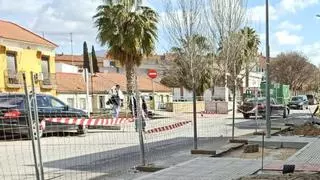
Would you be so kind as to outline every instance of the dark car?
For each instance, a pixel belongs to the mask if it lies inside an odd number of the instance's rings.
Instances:
[[[307,109],[308,107],[309,102],[307,96],[305,95],[299,95],[297,96],[293,96],[291,99],[291,100],[288,105],[290,107],[288,108],[295,109],[299,109],[304,110],[302,109]]]
[[[265,117],[266,109],[266,98],[264,97],[260,97],[256,99],[254,98],[252,98],[245,100],[243,104],[238,107],[238,111],[242,113],[245,119],[249,119],[251,115],[252,116],[255,116],[256,110],[258,111],[258,116],[262,116],[263,118]],[[286,106],[281,104],[277,104],[275,100],[272,97],[270,100],[271,116],[275,116],[279,115],[283,117],[284,118],[288,117],[287,116],[290,112],[289,108]]]
[[[0,129],[3,133],[8,134],[19,134],[30,138],[29,130],[28,117],[28,113],[26,103],[26,96],[23,94],[0,94]],[[37,94],[36,96],[38,109],[39,123],[43,122],[43,118],[60,118],[65,117],[72,118],[76,117],[81,118],[88,118],[87,114],[84,111],[70,107],[57,98],[50,95]],[[63,124],[45,121],[45,129],[41,125],[39,129],[39,136],[43,136],[43,133],[54,132],[59,132],[67,130],[77,130],[81,134],[85,134],[87,131],[87,127],[82,126],[70,125]],[[34,107],[34,102],[31,96],[30,97],[31,107]]]

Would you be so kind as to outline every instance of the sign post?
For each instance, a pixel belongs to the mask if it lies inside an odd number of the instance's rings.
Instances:
[[[155,112],[156,108],[155,97],[154,84],[154,80],[157,76],[158,75],[156,70],[154,69],[149,69],[148,71],[148,75],[150,79],[151,77],[152,85],[152,95],[153,99],[152,97],[153,109]]]

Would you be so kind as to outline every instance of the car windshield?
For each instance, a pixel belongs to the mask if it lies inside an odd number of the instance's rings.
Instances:
[[[294,96],[296,97],[292,97],[292,101],[298,101],[303,100],[303,97],[299,96]]]

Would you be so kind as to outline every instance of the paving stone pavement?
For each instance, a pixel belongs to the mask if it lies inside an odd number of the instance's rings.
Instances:
[[[261,161],[257,160],[253,160],[233,158],[220,158],[204,157],[200,157],[177,165],[154,173],[135,179],[138,180],[183,180],[192,180],[196,179],[205,180],[217,180],[221,179],[226,180],[236,179],[244,176],[252,174],[260,169]]]
[[[320,172],[320,139],[316,137],[310,137],[288,136],[274,136],[269,139],[266,139],[266,144],[272,145],[279,146],[281,141],[281,146],[286,147],[292,147],[301,148],[301,149],[289,158],[287,159],[285,163],[281,163],[275,162],[269,164],[265,166],[265,169],[272,170],[282,170],[283,166],[283,164],[292,164],[296,166],[294,170],[301,171],[309,171]],[[258,138],[254,138],[254,139],[249,140],[249,142],[258,142]]]
[[[320,166],[320,139],[316,139],[316,140],[310,143],[300,150],[293,156],[286,161],[289,163],[304,163],[315,164],[319,164]]]
[[[200,157],[195,159],[182,163],[160,171],[135,179],[138,180],[174,180],[178,179],[189,180],[197,179],[206,180],[226,180],[237,179],[244,176],[250,175],[261,169],[261,160],[254,160],[235,158],[224,158]],[[320,139],[318,138],[291,136],[287,137],[281,136],[274,136],[265,140],[272,145],[279,145],[280,143],[285,146],[296,146],[301,148],[298,152],[291,156],[285,163],[286,164],[296,164],[296,170],[307,171],[315,171],[320,172]],[[281,171],[284,163],[276,160],[265,160],[265,169]],[[257,142],[261,141],[261,137],[256,137],[248,140],[250,142]],[[305,144],[303,148],[301,144]]]

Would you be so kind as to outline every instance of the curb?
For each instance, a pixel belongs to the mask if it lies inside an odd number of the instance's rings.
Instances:
[[[137,170],[143,172],[154,172],[165,169],[165,167],[159,167],[151,166],[145,165],[147,166],[138,166],[134,168]]]
[[[191,154],[196,154],[211,155],[216,155],[216,151],[215,150],[211,151],[213,150],[191,150]]]
[[[231,145],[231,147],[224,149],[220,152],[210,157],[220,157],[229,152],[240,148],[244,146],[246,144],[242,143],[231,143],[228,145]]]
[[[271,135],[275,135],[279,133],[283,132],[291,128],[292,127],[289,126],[281,128],[278,130],[273,131],[275,132],[271,132]]]
[[[229,143],[239,143],[248,144],[248,140],[244,139],[231,139],[230,138]]]
[[[283,127],[275,127],[271,128],[271,135],[275,135],[282,132],[287,130],[291,128],[291,126],[285,126]],[[267,134],[263,131],[259,131],[257,132],[253,132],[252,135],[261,135],[265,134],[265,135]]]

